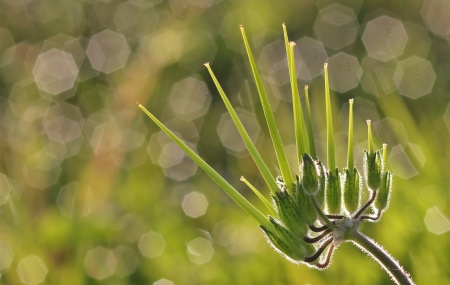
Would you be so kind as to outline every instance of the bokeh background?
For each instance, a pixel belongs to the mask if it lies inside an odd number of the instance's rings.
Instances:
[[[355,98],[355,156],[360,167],[362,150],[367,144],[365,119],[372,119],[377,148],[384,142],[388,144],[388,164],[395,174],[394,189],[389,209],[377,224],[365,224],[362,230],[381,244],[409,271],[418,284],[450,284],[449,196],[450,86],[450,0],[373,1],[147,0],[0,0],[0,284],[311,284],[392,284],[380,266],[350,243],[342,244],[335,254],[331,267],[323,272],[288,263],[267,245],[257,224],[184,155],[134,104],[138,100],[193,147],[208,162],[245,196],[263,210],[262,205],[239,179],[243,175],[265,194],[269,193],[234,128],[203,64],[209,62],[275,176],[278,171],[238,26],[244,24],[260,68],[292,167],[296,168],[290,88],[281,25],[286,22],[290,39],[296,42],[296,56],[299,86],[308,83],[319,155],[324,159],[325,123],[323,63],[329,62],[338,167],[345,167],[348,117],[348,99]]]

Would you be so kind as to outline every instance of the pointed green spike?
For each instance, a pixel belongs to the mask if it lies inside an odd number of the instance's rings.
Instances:
[[[289,59],[290,59],[289,63],[290,77],[292,93],[293,111],[294,116],[295,134],[297,150],[297,161],[301,161],[303,154],[307,153],[308,142],[306,129],[300,97],[297,84],[296,70],[295,61],[294,49],[295,43],[290,41],[290,48],[289,50],[290,54]]]
[[[284,150],[280,135],[277,127],[275,121],[267,96],[264,89],[261,77],[257,68],[256,63],[249,45],[245,32],[244,27],[241,25],[240,27],[242,35],[252,71],[255,81],[260,98],[261,102],[268,126],[271,137],[273,143],[280,168],[282,175],[288,189],[292,190],[294,180],[293,175],[290,169],[286,154]]]
[[[258,191],[248,180],[244,178],[246,177],[241,176],[240,180],[244,182],[258,197],[264,204],[270,212],[270,214],[276,217],[278,217],[277,216],[274,211],[272,204],[262,195],[260,191]]]
[[[277,185],[274,178],[271,173],[261,156],[242,123],[227,97],[220,84],[214,74],[208,62],[203,65],[205,65],[209,72],[229,113],[245,144],[248,150],[254,161],[261,173],[264,179],[272,193],[275,193],[278,189]]]
[[[348,139],[348,152],[347,163],[347,167],[351,172],[354,168],[354,159],[353,142],[354,144],[353,137],[353,104],[354,100],[350,98],[349,103],[349,120]]]
[[[314,136],[311,113],[310,106],[309,102],[308,85],[304,85],[305,98],[306,110],[308,122],[308,131],[307,129],[309,148],[309,153],[313,159],[317,159],[316,154]]]
[[[162,123],[154,116],[142,105],[138,102],[137,104],[153,122],[173,140],[195,163],[215,182],[240,206],[249,214],[259,223],[270,230],[274,230],[273,225],[269,221],[267,217],[265,216],[257,209],[246,199],[232,186],[199,156]]]
[[[330,170],[334,170],[335,168],[335,159],[334,138],[333,131],[332,116],[331,105],[329,85],[328,72],[328,64],[326,63],[325,62],[324,67],[325,86],[326,108],[327,133],[327,157],[328,169]]]
[[[371,120],[367,120],[368,132],[368,148],[369,156],[372,156],[374,152],[373,143],[372,135],[371,124]]]
[[[387,161],[387,144],[385,143],[383,143],[383,156],[382,154],[383,160],[383,164],[386,165]]]
[[[282,24],[284,39],[286,51],[287,61],[288,65],[290,61],[290,51],[289,53],[290,48],[289,41],[287,33],[287,31],[285,23]],[[289,71],[290,72],[291,72],[290,68]]]

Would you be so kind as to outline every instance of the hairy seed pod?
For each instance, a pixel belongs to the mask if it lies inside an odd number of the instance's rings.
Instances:
[[[381,183],[381,177],[384,167],[381,152],[377,151],[372,154],[365,150],[364,151],[364,172],[366,183],[368,188],[375,191],[380,187]]]
[[[331,170],[327,172],[326,183],[326,202],[329,215],[330,214],[340,214],[341,212],[341,201],[342,197],[341,192],[340,179],[338,169],[336,168],[335,170]]]
[[[303,238],[307,231],[307,225],[303,219],[301,219],[300,213],[296,202],[292,196],[287,192],[278,191],[273,195],[271,195],[275,203],[281,221],[296,237]]]
[[[342,179],[341,184],[343,193],[344,201],[344,207],[347,212],[351,215],[357,211],[360,205],[362,188],[361,178],[357,168],[354,168],[352,172],[348,169],[344,169],[342,175]]]
[[[390,199],[390,194],[392,190],[392,186],[393,180],[392,173],[389,171],[387,171],[382,174],[381,185],[379,189],[378,190],[374,204],[374,208],[378,210],[379,211],[384,211],[387,209],[388,203]]]
[[[268,231],[264,226],[260,226],[263,230],[266,235],[268,243],[277,250],[278,250],[289,258],[295,261],[299,261],[303,260],[306,254],[306,250],[302,243],[300,242],[302,239],[296,237],[287,229],[276,220],[272,217],[269,216],[269,221],[273,224],[275,228],[275,232]]]
[[[325,168],[320,160],[317,160],[318,171],[319,185],[319,189],[316,194],[315,197],[318,204],[321,209],[323,210],[325,205],[325,197],[326,177],[326,172],[327,172]]]
[[[303,189],[297,177],[297,182],[294,187],[297,193],[296,199],[301,219],[301,220],[305,221],[306,224],[313,224],[315,220],[316,222],[317,216],[317,212],[311,200],[311,198]]]
[[[302,159],[300,163],[300,167],[301,183],[305,192],[312,195],[315,194],[318,190],[319,184],[318,169],[317,164],[312,158],[310,155],[306,153],[302,155]]]

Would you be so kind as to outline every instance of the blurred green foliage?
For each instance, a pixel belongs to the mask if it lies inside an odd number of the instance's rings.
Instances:
[[[265,242],[257,224],[170,143],[134,104],[138,100],[194,146],[199,154],[243,194],[263,211],[264,207],[239,178],[243,175],[264,193],[269,193],[249,156],[241,148],[240,142],[224,117],[225,109],[203,64],[208,60],[233,104],[249,117],[247,127],[255,131],[253,138],[274,175],[278,173],[276,162],[246,58],[238,24],[244,25],[264,74],[281,135],[288,151],[295,153],[290,93],[283,50],[265,48],[282,38],[281,22],[286,23],[291,41],[307,37],[325,44],[325,59],[335,63],[336,70],[330,62],[330,83],[336,85],[332,96],[337,152],[337,167],[345,167],[348,99],[355,97],[355,158],[360,169],[366,137],[365,120],[372,119],[376,149],[388,142],[388,163],[396,176],[390,207],[378,224],[367,224],[362,230],[381,244],[410,272],[417,284],[450,284],[449,202],[448,171],[450,115],[447,77],[450,71],[450,21],[445,9],[448,0],[408,1],[336,1],[342,6],[329,8],[334,1],[128,0],[0,0],[0,284],[158,284],[380,284],[391,284],[389,278],[375,262],[352,245],[344,244],[336,251],[331,267],[323,272],[291,264],[276,253]],[[299,84],[309,83],[312,109],[319,157],[324,161],[325,114],[323,78],[309,65],[299,77]],[[390,17],[369,33],[367,27],[382,16]],[[383,50],[385,62],[372,62],[378,55],[370,49]],[[186,201],[185,196],[194,191],[203,194]],[[352,32],[355,39],[341,39]],[[313,59],[303,56],[303,62]]]

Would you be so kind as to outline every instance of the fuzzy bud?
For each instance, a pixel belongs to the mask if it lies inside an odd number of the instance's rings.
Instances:
[[[307,224],[312,224],[316,221],[317,217],[317,213],[311,200],[311,197],[301,188],[303,188],[300,184],[297,175],[297,182],[294,186],[294,190],[296,194],[296,198],[299,211],[301,219]]]
[[[279,190],[272,196],[278,211],[279,217],[283,224],[297,237],[303,238],[307,231],[307,226],[305,222],[301,217],[297,204],[295,200],[287,191],[283,191]]]
[[[341,212],[341,192],[340,179],[337,167],[335,170],[331,170],[327,172],[326,183],[326,202],[329,214],[340,214]]]
[[[275,232],[271,232],[263,226],[260,226],[264,232],[269,243],[273,247],[278,251],[285,255],[289,259],[296,261],[302,261],[305,257],[305,256],[310,254],[310,252],[314,252],[314,247],[303,242],[302,238],[296,237],[286,228],[276,220],[272,217],[269,216],[269,221],[273,224],[275,228]]]
[[[361,192],[362,186],[360,174],[355,167],[352,171],[348,169],[344,169],[342,176],[342,188],[344,200],[344,207],[346,211],[350,214],[352,214],[357,211],[360,205],[361,197]]]
[[[380,151],[378,151],[371,153],[365,150],[364,153],[364,171],[367,187],[375,191],[380,187],[381,183],[381,178],[383,170],[383,162],[382,157]]]
[[[379,189],[378,190],[374,204],[374,208],[378,210],[379,211],[385,211],[387,208],[390,197],[390,195],[392,188],[393,179],[391,171],[387,171],[382,174],[381,185]]]
[[[302,155],[302,159],[300,163],[301,184],[302,184],[304,191],[308,194],[314,195],[318,190],[319,188],[319,180],[318,169],[317,164],[310,155],[306,153]]]
[[[319,189],[315,196],[316,200],[318,204],[321,209],[324,209],[325,198],[326,178],[326,172],[327,172],[325,168],[320,160],[317,160],[318,171],[319,177]]]

